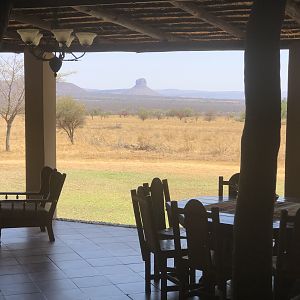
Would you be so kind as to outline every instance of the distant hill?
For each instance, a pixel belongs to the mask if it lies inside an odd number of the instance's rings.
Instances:
[[[212,91],[188,90],[170,89],[169,89],[165,89],[156,91],[161,95],[168,97],[182,97],[197,98],[216,99],[214,100],[220,99],[225,100],[223,99],[228,99],[243,100],[244,98],[244,92],[240,91],[220,91],[216,92]]]
[[[136,80],[136,84],[132,88],[126,89],[103,90],[95,89],[84,89],[74,84],[66,82],[57,82],[57,95],[69,95],[78,98],[87,97],[91,98],[100,97],[104,95],[117,95],[148,96],[155,97],[188,98],[200,98],[204,99],[225,100],[244,100],[244,92],[240,91],[220,91],[216,92],[212,91],[188,90],[172,89],[168,89],[154,90],[148,87],[146,80],[147,79],[141,78]]]
[[[145,109],[149,110],[156,109],[165,110],[190,108],[195,111],[202,112],[229,113],[238,113],[244,111],[244,104],[242,92],[213,92],[190,90],[169,89],[161,90],[154,90],[148,87],[145,78],[136,79],[135,85],[129,89],[101,90],[95,89],[84,89],[74,84],[66,82],[57,82],[57,96],[71,96],[85,104],[88,108],[100,108],[105,111],[109,111],[115,113],[125,110],[133,113],[141,109]]]
[[[86,90],[72,83],[66,82],[57,82],[56,87],[57,91],[56,92],[57,96],[71,96],[75,98],[89,97],[89,92]]]

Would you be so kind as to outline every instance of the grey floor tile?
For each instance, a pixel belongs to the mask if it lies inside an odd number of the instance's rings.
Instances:
[[[105,286],[97,287],[81,288],[81,289],[84,293],[90,297],[109,297],[124,296],[125,294],[118,288],[114,285],[107,285]]]
[[[32,294],[23,294],[17,295],[5,296],[5,300],[46,300],[45,296],[43,294],[39,293],[34,293]]]
[[[37,300],[41,299],[54,300],[74,300],[97,299],[101,300],[160,299],[160,293],[156,292],[153,285],[151,298],[145,298],[144,289],[144,264],[141,258],[139,246],[135,229],[111,226],[66,222],[54,222],[56,234],[56,242],[51,244],[48,240],[47,235],[43,235],[38,229],[9,229],[2,237],[3,241],[0,251],[0,289],[4,288],[5,295],[0,300]],[[175,294],[169,293],[168,300],[177,299]]]
[[[94,276],[78,278],[74,278],[72,279],[75,284],[80,288],[89,287],[97,287],[105,285],[111,285],[112,283],[106,276],[100,275],[98,276]]]
[[[96,268],[91,267],[88,267],[84,268],[80,268],[82,269],[74,268],[76,269],[70,268],[72,269],[66,269],[62,271],[68,276],[66,277],[72,278],[85,277],[89,276],[93,276],[100,275],[100,274]]]
[[[1,291],[4,296],[11,295],[26,294],[39,293],[40,291],[37,287],[33,282],[24,282],[26,283],[21,283],[9,284],[1,287]]]
[[[77,289],[77,287],[73,282],[72,280],[68,279],[55,279],[57,280],[46,281],[42,281],[36,282],[37,287],[44,293],[54,291],[62,291],[66,290]]]
[[[105,275],[109,280],[115,284],[127,283],[138,282],[144,282],[144,278],[140,276],[140,275],[136,273],[132,273],[130,274],[126,273],[125,275],[123,274],[119,274]]]
[[[106,258],[102,258],[86,259],[87,262],[92,266],[96,267],[107,266],[122,265],[123,263],[121,261],[116,258],[112,257],[108,257]]]
[[[4,275],[0,276],[0,290],[1,288],[2,287],[11,284],[16,284],[20,283],[33,282],[28,274],[14,274],[12,275]]]
[[[120,289],[126,294],[131,294],[144,293],[145,289],[145,285],[143,281],[139,282],[135,282],[129,283],[117,284],[116,286]],[[153,285],[152,290],[153,291],[157,290],[156,289]]]
[[[45,295],[47,300],[88,300],[90,299],[88,295],[83,293],[83,292],[78,289],[72,289],[74,290],[56,291],[46,292]]]
[[[48,280],[62,279],[67,278],[66,274],[63,271],[59,270],[51,270],[53,271],[41,272],[28,273],[31,279],[36,282],[41,281],[46,281],[44,280],[50,281]]]

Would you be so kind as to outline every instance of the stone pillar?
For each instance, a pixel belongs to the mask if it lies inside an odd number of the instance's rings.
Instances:
[[[29,51],[25,51],[24,56],[25,90],[25,135],[26,157],[26,191],[37,191],[40,187],[40,173],[43,166],[56,167],[56,81],[53,73],[49,66],[49,63],[36,59]]]
[[[285,196],[294,197],[300,197],[299,171],[300,169],[300,43],[292,46],[289,51],[289,59],[288,82],[287,116],[286,133],[286,149],[285,172]]]

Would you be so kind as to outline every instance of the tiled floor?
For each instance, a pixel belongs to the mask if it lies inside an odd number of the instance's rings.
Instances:
[[[69,222],[55,221],[54,228],[56,243],[49,243],[47,234],[40,232],[38,228],[24,229],[2,229],[2,242],[0,250],[0,300],[37,300],[41,299],[58,300],[96,299],[121,300],[160,299],[158,288],[153,286],[151,297],[147,298],[144,293],[144,265],[141,259],[136,230],[129,228]],[[168,299],[177,299],[177,293],[169,293]]]

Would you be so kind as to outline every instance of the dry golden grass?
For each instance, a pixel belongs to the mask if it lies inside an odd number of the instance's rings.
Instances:
[[[118,116],[111,116],[104,119],[96,116],[93,121],[89,116],[83,128],[78,129],[75,135],[75,145],[71,145],[65,133],[58,131],[57,138],[57,168],[67,173],[67,180],[58,206],[58,216],[68,218],[119,223],[133,223],[133,218],[129,190],[144,182],[149,182],[154,177],[168,178],[173,200],[203,195],[212,195],[217,194],[217,181],[219,175],[229,176],[235,172],[239,171],[240,147],[240,139],[244,123],[220,117],[210,122],[200,119],[196,122],[193,118],[183,121],[174,118],[159,120],[153,119],[142,121],[136,117],[119,118]],[[4,176],[0,176],[1,190],[21,190],[25,189],[24,134],[24,116],[19,116],[12,127],[11,146],[12,151],[8,153],[4,151],[5,139],[5,123],[0,120],[0,162]],[[285,138],[283,138],[279,158],[278,183],[277,193],[283,194],[284,158]],[[285,136],[285,125],[282,125],[282,137]]]
[[[202,119],[196,120],[192,118],[180,121],[176,118],[158,120],[154,119],[149,119],[142,121],[136,117],[121,118],[117,116],[111,116],[107,118],[94,117],[94,119],[87,117],[85,125],[77,130],[75,134],[75,145],[71,145],[65,133],[61,131],[57,131],[57,156],[58,160],[123,159],[141,159],[188,160],[239,163],[240,155],[240,139],[244,123],[221,117],[209,122]],[[11,140],[12,151],[8,153],[4,152],[5,132],[5,123],[0,120],[0,160],[24,160],[24,116],[19,116],[13,126]],[[285,138],[282,139],[279,161],[281,166],[284,160]],[[282,137],[285,136],[285,125],[282,125]]]

